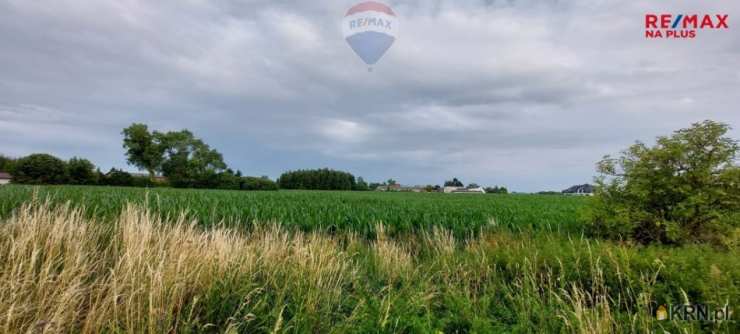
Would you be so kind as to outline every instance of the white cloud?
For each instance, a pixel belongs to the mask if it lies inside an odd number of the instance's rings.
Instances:
[[[328,119],[330,120],[325,120],[319,123],[317,129],[319,133],[332,141],[332,143],[341,144],[350,143],[360,143],[368,139],[371,132],[368,128],[356,122],[346,120],[334,119]]]

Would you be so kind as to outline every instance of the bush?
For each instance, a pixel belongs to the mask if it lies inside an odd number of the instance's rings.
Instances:
[[[66,182],[66,166],[65,162],[58,158],[47,154],[33,154],[20,159],[16,163],[13,172],[13,182],[24,184],[61,184]]]
[[[95,172],[95,166],[89,161],[85,159],[77,158],[73,158],[66,164],[67,172],[66,170],[68,183],[78,185],[92,185],[97,184],[97,176]]]
[[[219,174],[217,183],[216,188],[220,189],[235,190],[240,190],[241,188],[242,178],[238,176],[228,169],[227,171]]]
[[[167,179],[168,179],[172,187],[179,188],[191,188],[202,189],[217,188],[219,182],[218,178],[218,174],[214,172],[207,174],[203,174],[195,176],[194,175],[190,175],[186,172],[184,173],[171,173],[167,175]]]
[[[486,193],[491,194],[508,194],[509,192],[507,188],[505,187],[493,186],[495,187],[489,187],[485,188]]]
[[[250,191],[275,191],[279,188],[277,183],[271,180],[265,178],[247,177],[242,177],[240,184],[240,189]]]
[[[0,154],[0,171],[5,172],[12,172],[15,162],[15,160],[9,157]]]
[[[738,142],[725,136],[730,129],[727,124],[706,121],[676,132],[671,137],[659,137],[655,146],[651,147],[639,142],[624,151],[621,157],[614,159],[607,156],[599,164],[599,170],[602,175],[597,181],[596,195],[587,214],[592,233],[598,236],[616,239],[632,239],[641,243],[677,243],[710,242],[725,244],[732,243],[738,230],[738,212],[740,208],[740,172],[735,162],[738,151]]]
[[[101,184],[112,186],[119,186],[130,187],[135,185],[135,179],[130,173],[112,168],[108,173],[104,175],[103,179],[101,180]]]
[[[153,181],[147,176],[132,175],[132,185],[130,186],[142,188],[165,187],[169,185],[165,182]]]
[[[279,188],[287,189],[322,190],[343,190],[347,191],[355,189],[356,185],[355,177],[351,174],[346,172],[338,171],[327,169],[319,169],[317,170],[306,170],[290,171],[282,174],[278,180]]]

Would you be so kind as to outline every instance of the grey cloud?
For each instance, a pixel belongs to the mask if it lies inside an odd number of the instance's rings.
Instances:
[[[400,17],[400,38],[371,74],[340,37],[339,21],[353,1],[72,1],[8,1],[0,3],[0,152],[18,155],[47,150],[64,157],[86,155],[105,168],[125,165],[118,132],[134,120],[163,129],[189,128],[221,150],[232,165],[251,174],[276,176],[285,169],[328,166],[348,169],[373,181],[393,177],[406,184],[437,183],[454,175],[479,183],[506,184],[517,190],[555,189],[591,180],[594,162],[604,154],[615,152],[637,139],[646,140],[709,117],[738,126],[739,52],[735,30],[703,33],[693,41],[645,41],[641,24],[645,13],[703,9],[730,13],[731,18],[740,16],[740,5],[733,3],[623,1],[388,1]]]

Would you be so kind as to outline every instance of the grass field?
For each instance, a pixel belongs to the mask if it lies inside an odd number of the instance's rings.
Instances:
[[[460,238],[493,224],[514,229],[557,231],[580,234],[583,228],[578,222],[578,211],[585,204],[586,198],[557,196],[513,195],[426,194],[408,193],[289,191],[273,192],[251,192],[208,190],[184,190],[163,188],[153,189],[61,186],[34,187],[24,186],[0,187],[0,217],[8,216],[13,209],[34,197],[46,199],[50,198],[56,204],[68,202],[86,207],[89,216],[108,218],[116,218],[126,203],[133,203],[148,207],[163,215],[176,216],[183,212],[206,227],[225,222],[229,226],[250,227],[256,223],[278,222],[280,225],[305,231],[350,231],[373,236],[375,225],[381,223],[386,226],[386,232],[393,235],[399,232],[413,232],[438,226],[450,230]]]
[[[740,255],[736,249],[715,249],[704,244],[679,247],[629,245],[585,238],[578,214],[589,199],[554,196],[465,196],[434,194],[303,192],[258,193],[161,189],[154,190],[83,187],[32,187],[10,186],[0,190],[0,332],[108,332],[379,333],[571,333],[652,332],[690,333],[707,332],[738,333],[738,322],[657,321],[650,309],[661,303],[698,303],[735,307],[740,303]]]

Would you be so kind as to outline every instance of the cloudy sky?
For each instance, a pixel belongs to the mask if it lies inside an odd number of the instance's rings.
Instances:
[[[404,184],[437,184],[455,176],[465,181],[489,185],[502,184],[519,191],[558,190],[593,179],[595,162],[605,154],[617,152],[638,139],[645,141],[704,119],[715,119],[740,129],[740,23],[740,1],[633,1],[605,0],[495,1],[426,0],[386,1],[399,16],[399,39],[371,73],[342,39],[341,18],[356,1],[218,0],[58,0],[52,1],[0,0],[0,153],[16,156],[45,151],[62,157],[85,156],[104,169],[126,166],[119,131],[134,121],[162,130],[190,129],[224,154],[228,164],[250,175],[276,176],[288,169],[327,167],[347,170],[374,182],[392,177]],[[643,37],[645,13],[728,13],[730,30],[698,32],[696,40],[648,40]]]

